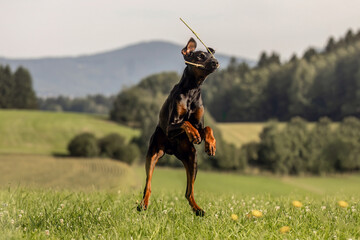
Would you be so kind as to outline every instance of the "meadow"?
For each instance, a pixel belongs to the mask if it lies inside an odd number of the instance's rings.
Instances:
[[[206,217],[196,217],[192,212],[185,198],[186,176],[184,169],[156,168],[152,183],[152,194],[148,211],[138,212],[136,207],[141,199],[145,177],[144,165],[129,166],[121,162],[103,158],[90,159],[52,156],[54,152],[66,153],[66,144],[69,138],[81,131],[92,131],[99,137],[111,132],[117,132],[129,138],[139,133],[132,129],[111,123],[102,117],[82,114],[30,112],[26,111],[9,111],[1,110],[0,118],[0,139],[0,239],[360,239],[360,195],[359,191],[360,175],[334,175],[323,177],[290,177],[270,175],[250,175],[238,173],[226,173],[199,171],[195,185],[195,200],[206,212]],[[242,131],[241,135],[256,136],[264,124],[253,124],[252,131],[250,124],[237,124],[228,128],[234,133]],[[233,142],[239,142],[235,135]]]
[[[338,239],[360,239],[360,206],[359,197],[360,175],[320,177],[288,177],[241,175],[233,173],[222,173],[199,171],[195,187],[195,197],[198,203],[206,212],[206,217],[196,217],[192,212],[184,196],[186,181],[185,170],[156,167],[154,175],[149,210],[137,213],[136,207],[142,196],[143,184],[145,180],[144,167],[138,165],[130,167],[120,162],[106,159],[89,159],[56,158],[48,156],[26,155],[0,155],[0,183],[0,239],[180,239]],[[291,203],[296,200],[303,204],[296,207]],[[347,206],[337,204],[341,200],[347,202]]]

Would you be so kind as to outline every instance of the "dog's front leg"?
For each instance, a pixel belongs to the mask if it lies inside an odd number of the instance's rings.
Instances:
[[[184,132],[185,132],[188,138],[191,143],[200,144],[201,142],[201,136],[199,132],[190,122],[186,121],[185,121],[181,123],[173,124],[169,125],[167,129],[167,134],[169,138],[173,138]]]
[[[205,141],[205,152],[210,156],[215,156],[216,148],[216,140],[213,134],[213,130],[208,126],[203,129],[202,128],[201,135],[202,139],[206,140]]]

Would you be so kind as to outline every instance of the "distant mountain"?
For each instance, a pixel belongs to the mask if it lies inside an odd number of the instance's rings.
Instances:
[[[0,64],[9,64],[13,70],[21,65],[29,69],[32,75],[35,89],[38,96],[55,96],[60,94],[70,96],[81,96],[99,93],[108,95],[117,93],[122,87],[136,84],[143,78],[151,74],[166,71],[174,71],[181,72],[185,65],[180,53],[182,46],[162,41],[151,41],[137,44],[115,50],[102,53],[75,57],[63,57],[28,59],[18,59],[0,58]],[[223,67],[227,66],[231,56],[220,54],[215,54]],[[253,66],[254,62],[243,58],[237,58],[239,62],[246,61]]]

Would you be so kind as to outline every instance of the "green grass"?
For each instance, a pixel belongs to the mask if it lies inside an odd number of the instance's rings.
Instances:
[[[359,191],[360,175],[349,175],[325,177],[285,177],[244,175],[199,171],[195,186],[195,197],[197,202],[206,212],[205,218],[197,217],[192,213],[184,196],[186,179],[184,169],[155,168],[149,210],[140,213],[136,211],[137,202],[141,200],[145,178],[144,165],[130,167],[116,161],[105,159],[78,159],[28,155],[0,155],[0,239],[150,239],[327,239],[360,239],[360,195]],[[262,218],[246,217],[251,210],[260,210],[263,214]],[[338,200],[346,200],[350,205],[346,208],[342,208],[337,205]],[[290,232],[285,234],[278,233],[281,226],[290,226]],[[303,202],[303,207],[295,208],[291,203],[294,199]],[[231,213],[239,217],[235,222],[231,217]]]
[[[184,195],[186,187],[186,177],[184,169],[156,168],[153,177],[149,210],[138,213],[136,207],[142,196],[145,174],[143,165],[130,167],[123,163],[107,159],[83,159],[51,157],[51,153],[66,153],[66,145],[73,136],[84,131],[93,132],[99,137],[111,132],[120,133],[129,139],[139,133],[132,129],[117,125],[97,116],[78,114],[29,111],[12,111],[0,110],[0,239],[360,239],[360,195],[359,191],[360,175],[338,175],[326,177],[289,177],[245,175],[199,171],[195,186],[195,197],[197,202],[206,212],[205,218],[197,217],[192,213]],[[245,124],[221,124],[225,139],[239,146],[244,143],[257,140],[264,124]],[[259,210],[264,215],[260,218],[247,217],[250,210]],[[346,208],[342,208],[337,205],[338,200],[346,200],[350,205]],[[291,203],[294,199],[303,202],[303,207],[295,208]],[[290,232],[283,234],[278,231],[283,226],[290,226]],[[233,220],[230,214],[236,214],[239,219]]]
[[[186,201],[180,197],[181,191],[154,191],[148,211],[136,212],[137,201],[141,198],[141,193],[103,192],[79,192],[69,191],[35,190],[17,188],[6,191],[0,191],[1,206],[0,211],[0,239],[7,239],[152,239],[300,239],[360,239],[360,233],[360,209],[358,197],[346,195],[336,196],[326,196],[320,199],[303,195],[296,195],[276,197],[265,194],[261,195],[233,194],[224,193],[220,195],[210,192],[198,191],[196,195],[197,202],[206,210],[206,216],[202,218],[192,214]],[[261,218],[248,217],[247,214],[255,209],[261,211],[263,215]],[[336,205],[339,199],[345,199],[350,205],[346,208],[342,208]],[[304,203],[302,208],[294,208],[291,203],[295,199]],[[290,226],[290,232],[285,234],[279,233],[279,229],[284,226]],[[230,217],[235,213],[239,218],[235,221]]]
[[[139,134],[136,130],[108,121],[98,116],[85,114],[48,112],[40,111],[6,110],[0,110],[0,153],[26,153],[47,154],[58,153],[63,154],[67,152],[67,145],[71,138],[82,132],[89,132],[94,133],[97,137],[101,137],[109,133],[118,133],[129,139]]]

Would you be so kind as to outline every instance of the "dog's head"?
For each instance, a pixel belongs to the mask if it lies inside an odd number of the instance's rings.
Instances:
[[[214,58],[213,54],[215,53],[215,50],[211,48],[208,48],[209,52],[199,51],[195,51],[197,45],[196,41],[192,38],[191,37],[187,44],[182,50],[181,52],[186,62],[188,62],[187,64],[199,69],[195,71],[201,71],[203,76],[203,74],[207,75],[215,71],[219,66],[219,65],[218,61]],[[193,63],[194,65],[190,64]]]

